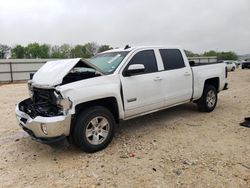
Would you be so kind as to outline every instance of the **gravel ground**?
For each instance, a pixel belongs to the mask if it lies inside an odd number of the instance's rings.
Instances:
[[[230,89],[219,94],[219,99],[216,109],[211,113],[200,113],[194,104],[187,104],[176,107],[121,123],[118,127],[116,135],[112,143],[105,150],[92,154],[87,154],[72,146],[67,147],[63,145],[57,148],[53,148],[33,141],[18,126],[14,113],[15,104],[28,96],[26,84],[0,85],[0,102],[1,106],[0,133],[0,187],[118,187],[234,187],[250,187],[250,129],[239,126],[245,117],[250,115],[250,70],[236,70],[236,72],[230,72],[229,77]]]

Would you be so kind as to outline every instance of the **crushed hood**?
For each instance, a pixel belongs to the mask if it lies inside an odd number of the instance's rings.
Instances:
[[[32,80],[32,84],[34,85],[46,87],[52,87],[61,84],[63,79],[71,70],[77,63],[81,62],[86,65],[85,66],[89,68],[93,68],[100,73],[102,72],[95,66],[91,64],[87,61],[80,58],[75,58],[73,59],[69,59],[50,61],[46,62],[34,75]]]

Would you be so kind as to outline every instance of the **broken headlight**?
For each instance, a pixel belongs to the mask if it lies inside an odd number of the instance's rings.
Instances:
[[[32,99],[33,97],[34,91],[33,93],[32,82],[30,81],[28,81],[27,85],[28,83],[28,89],[30,98]]]
[[[55,92],[55,95],[57,99],[56,103],[59,108],[64,112],[66,112],[70,109],[72,105],[72,101],[68,98],[64,98],[59,94],[61,93]]]

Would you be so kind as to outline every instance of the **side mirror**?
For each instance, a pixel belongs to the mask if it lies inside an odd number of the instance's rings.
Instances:
[[[145,69],[145,66],[142,64],[132,64],[134,65],[130,65],[126,71],[126,76],[131,76],[137,74],[144,73]]]

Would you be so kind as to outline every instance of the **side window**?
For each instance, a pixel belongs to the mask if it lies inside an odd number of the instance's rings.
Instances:
[[[184,61],[181,53],[178,49],[160,49],[160,52],[162,60],[164,65],[164,69],[167,70],[177,69],[185,67]]]
[[[152,50],[143,50],[145,51],[141,51],[134,55],[133,57],[128,64],[127,67],[127,69],[129,65],[136,64],[143,64],[145,68],[145,72],[143,73],[150,73],[157,72],[158,70],[157,64],[154,51]]]

